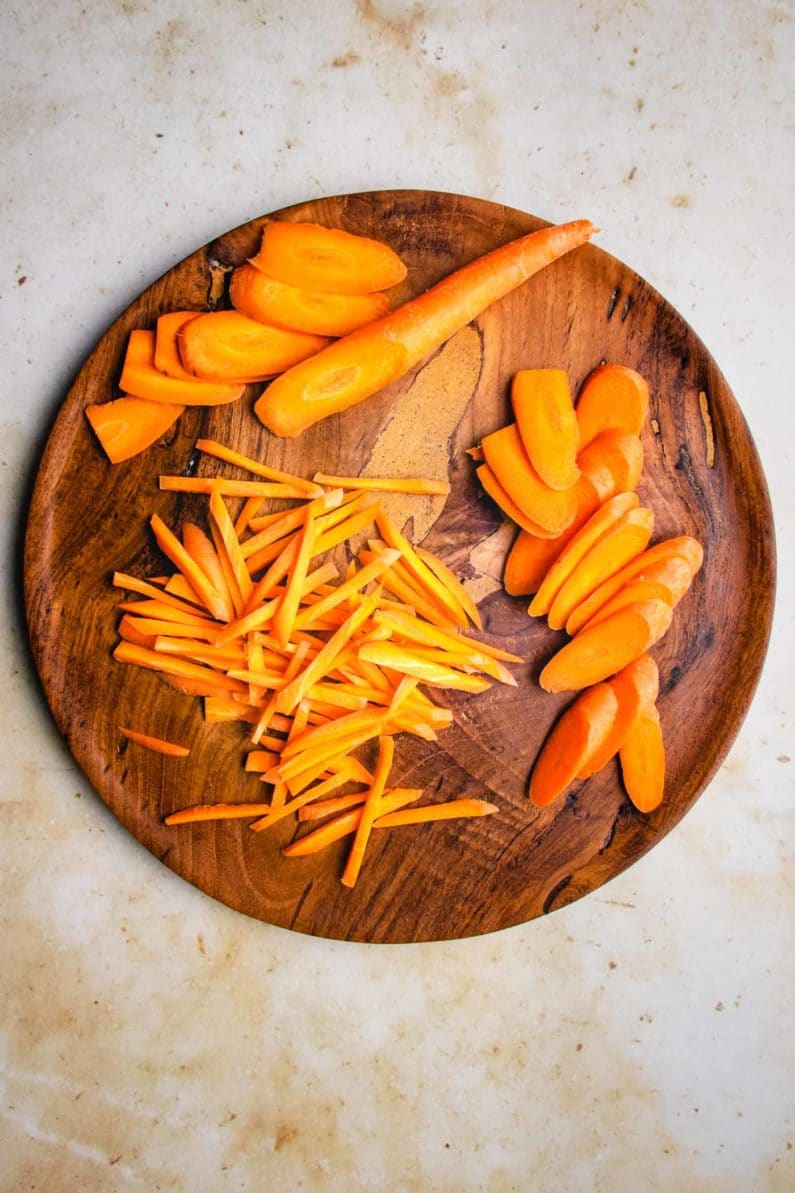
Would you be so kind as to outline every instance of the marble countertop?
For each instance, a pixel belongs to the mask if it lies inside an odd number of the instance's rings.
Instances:
[[[0,19],[5,234],[0,247],[0,342],[5,363],[0,441],[3,557],[4,754],[1,779],[0,1190],[235,1190],[442,1193],[580,1191],[782,1192],[795,1188],[795,1037],[791,1029],[795,963],[795,777],[793,563],[795,407],[792,400],[793,9],[790,3],[630,2],[350,2],[87,0],[81,4],[5,4]],[[20,544],[31,477],[53,417],[79,364],[107,326],[147,284],[197,246],[248,218],[307,197],[384,187],[427,187],[485,196],[557,221],[586,213],[603,228],[599,243],[645,276],[682,312],[709,346],[740,402],[766,467],[778,526],[779,595],[772,647],[751,713],[720,772],[684,822],[646,858],[595,894],[541,921],[467,942],[379,949],[306,938],[246,919],[199,893],[149,856],[116,823],[71,761],[48,713],[27,653],[21,607]]]

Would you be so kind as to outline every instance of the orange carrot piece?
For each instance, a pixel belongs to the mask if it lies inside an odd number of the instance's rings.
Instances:
[[[506,516],[514,522],[525,532],[539,538],[555,539],[559,537],[530,519],[516,503],[499,481],[489,465],[484,463],[476,470],[476,474],[484,490]]]
[[[581,689],[611,677],[653,646],[666,633],[672,618],[672,608],[663,601],[648,601],[624,608],[591,629],[582,631],[550,660],[542,671],[539,682],[546,691],[555,692]]]
[[[362,810],[359,806],[353,808],[283,848],[282,852],[285,857],[309,856],[322,850],[335,841],[355,833],[361,820]],[[421,797],[423,789],[393,788],[382,796],[380,807],[384,815],[403,807]],[[367,793],[362,793],[365,799]]]
[[[290,473],[285,472],[253,459],[212,439],[201,438],[196,441],[196,450],[236,466],[264,479],[283,484],[292,488],[302,490],[307,496],[312,498],[322,496],[322,492],[316,484]]]
[[[185,599],[170,594],[157,586],[150,580],[143,580],[119,571],[113,573],[112,582],[113,586],[137,593],[145,597],[149,597],[184,613],[189,616],[195,616],[201,612],[193,605],[188,604]],[[193,600],[199,599],[193,592]]]
[[[284,749],[288,747],[291,741],[300,738],[306,728],[311,709],[308,701],[301,701],[295,711],[292,724],[287,737]],[[273,785],[271,808],[269,815],[276,817],[285,806],[288,794],[288,788],[285,782],[279,778]]]
[[[375,623],[387,625],[402,637],[420,644],[450,651],[456,651],[466,654],[473,652],[489,655],[496,660],[511,663],[521,663],[525,661],[522,657],[503,650],[484,641],[472,639],[460,634],[423,623],[419,619],[410,617],[398,610],[380,608],[374,616]]]
[[[630,368],[613,364],[605,364],[594,369],[583,385],[577,403],[576,413],[581,445],[586,446],[600,433],[609,429],[616,429],[638,437],[644,424],[648,409],[649,400],[648,385],[642,376]]]
[[[131,458],[149,447],[169,429],[184,411],[184,404],[155,402],[136,397],[124,396],[113,401],[100,404],[92,404],[86,407],[85,414],[104,451],[111,463],[116,464]]]
[[[579,430],[566,372],[559,369],[533,369],[517,372],[512,380],[511,400],[518,431],[532,466],[544,484],[555,490],[567,490],[575,484],[580,474],[576,459],[580,441]]]
[[[202,312],[196,311],[173,311],[159,316],[156,325],[154,355],[154,366],[159,372],[177,380],[195,382],[196,378],[185,369],[179,354],[176,337],[179,329],[190,320],[197,317]]]
[[[245,498],[254,497],[289,500],[300,499],[306,496],[304,489],[284,484],[264,481],[238,480],[210,477],[193,477],[160,475],[159,480],[159,488],[163,491],[208,495],[215,493],[229,498]]]
[[[407,647],[388,642],[368,642],[359,648],[359,657],[365,660],[417,678],[420,682],[429,685],[455,689],[478,694],[491,686],[489,679],[464,674],[429,657],[430,653],[420,647]]]
[[[456,596],[452,595],[445,584],[441,583],[434,573],[418,555],[405,537],[396,527],[385,511],[379,509],[376,513],[376,525],[387,546],[402,552],[401,566],[408,570],[419,585],[420,589],[444,610],[448,612],[454,622],[466,628],[468,619],[463,612]]]
[[[430,551],[417,546],[416,551],[421,560],[425,563],[458,604],[464,614],[478,629],[482,631],[482,623],[478,608],[474,601],[462,583],[445,563]]]
[[[166,816],[163,822],[169,826],[197,822],[256,817],[268,812],[270,805],[266,803],[251,803],[247,804],[234,804],[200,805],[184,809]]]
[[[340,477],[317,472],[312,479],[318,484],[338,488],[377,492],[391,492],[420,495],[441,496],[449,496],[450,486],[447,481],[424,478],[404,478]]]
[[[700,570],[703,559],[703,550],[697,540],[688,535],[662,541],[633,559],[623,568],[605,581],[595,590],[573,611],[566,624],[567,631],[572,637],[589,622],[598,611],[628,583],[647,571],[659,562],[672,557],[680,557],[687,562],[693,576]]]
[[[233,598],[226,580],[226,576],[213,543],[198,526],[192,523],[184,523],[182,527],[182,536],[185,549],[207,578],[214,591],[219,594],[224,604],[224,620],[230,621],[235,615],[235,608]]]
[[[314,554],[319,554],[333,549],[363,531],[373,523],[380,508],[377,502],[361,506],[357,512],[328,528],[321,530],[316,540]]]
[[[687,561],[679,556],[673,556],[666,560],[661,560],[626,584],[592,616],[583,628],[589,628],[626,605],[649,599],[662,599],[674,608],[688,590],[692,581],[692,572]]]
[[[154,649],[157,640],[157,636],[145,633],[138,628],[135,624],[135,619],[126,613],[121,619],[117,628],[120,637],[124,640],[137,645],[150,649]]]
[[[329,343],[328,338],[261,324],[236,311],[216,311],[201,315],[183,326],[177,334],[180,356],[187,369],[197,377],[210,382],[222,382],[239,385],[265,380],[316,353]]]
[[[159,516],[155,514],[149,520],[158,545],[166,556],[182,574],[215,618],[221,620],[225,617],[226,604],[223,595],[217,591],[203,571],[194,561],[176,537],[165,524]]]
[[[656,664],[649,654],[644,654],[614,677],[609,683],[617,699],[617,711],[610,731],[591,756],[587,757],[576,777],[584,779],[599,771],[618,753],[641,714],[645,709],[654,705],[659,691],[659,674]]]
[[[335,228],[309,223],[269,221],[265,226],[259,251],[249,262],[268,276],[288,285],[338,295],[365,295],[391,288],[406,277],[406,267],[397,254],[383,242]]]
[[[553,629],[563,628],[572,612],[602,581],[616,572],[646,549],[653,530],[654,516],[651,510],[644,506],[625,512],[587,552],[562,585],[552,603],[548,616],[548,625]]]
[[[376,593],[362,602],[324,645],[320,651],[304,670],[291,681],[279,694],[277,705],[278,712],[290,713],[304,697],[311,686],[325,676],[332,668],[338,656],[355,633],[373,613],[377,606],[380,593]]]
[[[486,801],[469,798],[463,798],[442,803],[427,805],[414,809],[407,809],[388,813],[376,818],[373,828],[389,828],[456,818],[473,818],[486,816],[498,812],[498,807]]]
[[[619,752],[623,782],[631,801],[638,810],[645,813],[653,811],[663,800],[665,781],[665,751],[659,714],[655,705],[649,705],[643,711],[626,738]]]
[[[637,487],[642,473],[644,453],[640,438],[620,430],[610,429],[598,434],[578,455],[578,466],[592,479],[601,472],[608,471],[612,493],[631,491]]]
[[[368,584],[377,579],[400,558],[400,552],[391,549],[385,551],[376,559],[353,574],[351,578],[332,588],[331,592],[316,603],[310,605],[298,614],[295,620],[295,627],[299,629],[311,629],[327,613],[335,609],[352,595],[362,590]]]
[[[250,826],[254,831],[259,832],[279,822],[314,801],[336,790],[352,780],[350,773],[346,768],[342,767],[326,779],[304,790],[294,798],[277,806],[273,806],[265,817]]]
[[[490,306],[548,264],[587,241],[594,227],[587,219],[536,232],[505,245],[463,267],[420,296],[327,347],[314,360],[302,362],[274,381],[255,404],[255,412],[268,429],[279,435],[295,436],[318,420],[351,407],[398,379]]]
[[[190,748],[143,732],[119,726],[119,732],[125,737],[131,741],[155,752],[178,758],[188,757],[190,753]]]
[[[168,578],[165,588],[165,592],[185,602],[191,602],[195,612],[201,612],[209,616],[200,598],[180,572],[175,572]]]
[[[551,534],[560,534],[572,523],[577,513],[578,503],[575,485],[565,490],[554,490],[543,482],[533,467],[527,455],[516,424],[510,424],[485,437],[482,442],[487,464],[501,486],[530,522]]]
[[[335,815],[348,809],[358,807],[364,803],[366,798],[366,791],[362,791],[312,802],[300,808],[297,813],[299,821],[312,821],[324,818],[331,815]]]
[[[277,713],[276,709],[279,691],[277,691],[270,697],[256,723],[251,739],[255,745],[260,742],[267,728],[271,726],[276,727],[277,718],[281,715]],[[286,686],[300,671],[309,650],[309,644],[305,642],[298,645],[295,652],[287,664],[283,679]]]
[[[290,572],[286,589],[281,599],[274,620],[274,635],[281,646],[286,646],[289,641],[296,622],[303,588],[312,556],[315,539],[315,528],[312,513],[308,511],[306,520],[301,532],[294,563]]]
[[[196,608],[189,612],[174,607],[159,599],[145,599],[119,602],[117,606],[122,611],[143,617],[156,618],[186,625],[201,626],[214,628],[216,624],[207,613]]]
[[[234,528],[234,524],[219,490],[214,490],[211,495],[209,506],[210,524],[219,558],[225,553],[245,608],[253,590],[253,585],[241,551],[240,544]]]
[[[167,656],[129,642],[121,641],[114,649],[113,656],[117,661],[132,664],[169,675],[200,681],[206,689],[223,693],[240,691],[245,692],[247,687],[238,681],[221,676],[207,668],[176,657]]]
[[[249,528],[252,517],[255,517],[260,509],[265,499],[260,497],[248,497],[245,502],[235,521],[234,527],[239,540],[243,535]]]
[[[443,610],[427,595],[418,591],[412,582],[413,577],[406,578],[405,571],[399,568],[398,563],[394,565],[382,574],[381,579],[383,586],[403,603],[412,608],[424,618],[441,628],[450,629],[460,624],[459,620],[452,622],[447,610]],[[376,550],[361,550],[358,555],[359,561],[367,567],[387,549],[380,548]]]
[[[200,624],[188,624],[160,619],[131,617],[134,628],[145,635],[154,636],[162,635],[175,638],[181,638],[196,639],[211,643],[215,642],[219,629],[214,623],[208,621]]]
[[[618,702],[612,687],[605,683],[599,683],[581,694],[563,714],[547,737],[533,769],[529,787],[529,797],[536,806],[545,807],[559,797],[576,777],[589,757],[601,746],[611,729],[617,712]]]
[[[181,380],[167,376],[155,367],[155,332],[134,329],[130,335],[119,384],[120,389],[127,394],[151,401],[170,404],[195,405],[216,405],[237,401],[245,390],[241,384],[220,384],[196,379]],[[194,320],[183,325],[179,334],[183,334]]]
[[[394,737],[382,735],[379,739],[379,752],[374,774],[374,779],[361,812],[360,819],[342,877],[342,884],[350,888],[354,887],[359,876],[371,830],[380,810],[381,799],[391,770],[394,754]]]
[[[229,293],[232,304],[236,309],[253,320],[305,333],[336,337],[347,334],[385,314],[390,308],[389,298],[381,293],[348,295],[304,288],[281,281],[269,276],[256,266],[247,263],[234,270],[231,277]]]

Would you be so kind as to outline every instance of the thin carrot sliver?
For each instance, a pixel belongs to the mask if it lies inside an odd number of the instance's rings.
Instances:
[[[380,508],[376,503],[363,508],[353,515],[321,533],[315,542],[315,554],[319,554],[340,545],[372,524],[375,519],[376,511]]]
[[[297,813],[300,822],[311,821],[325,818],[364,804],[366,797],[366,791],[345,795],[317,801],[300,808]]]
[[[203,624],[185,624],[180,622],[149,618],[137,618],[129,615],[132,624],[141,632],[150,635],[161,635],[204,640],[213,643],[221,628],[210,621]]]
[[[276,469],[250,458],[211,439],[199,439],[196,444],[196,448],[203,453],[225,461],[261,477],[302,488],[307,496],[313,497],[318,495],[318,486],[314,483]]]
[[[144,732],[138,731],[125,727],[119,726],[119,732],[130,741],[162,754],[179,758],[189,757],[191,748],[153,736]]]
[[[240,481],[223,478],[203,477],[192,477],[161,475],[159,479],[160,491],[177,492],[205,495],[210,495],[215,492],[224,497],[243,498],[257,497],[275,499],[301,499],[307,496],[306,490],[292,485],[262,481]]]
[[[419,643],[468,653],[473,650],[493,657],[504,662],[525,663],[525,659],[484,642],[468,638],[451,631],[427,625],[416,618],[410,618],[398,611],[380,609],[374,615],[374,622],[387,624],[402,636]]]
[[[478,629],[482,631],[482,621],[477,606],[461,582],[442,560],[432,553],[420,547],[416,547],[417,554],[436,576],[439,581],[459,604],[463,612]]]
[[[418,808],[391,812],[376,818],[373,828],[387,828],[447,819],[480,817],[493,814],[499,810],[497,806],[481,800],[465,798],[429,805]]]
[[[154,586],[148,582],[119,571],[113,573],[112,582],[113,586],[137,593],[145,597],[150,597],[192,616],[196,615],[198,611],[196,607],[187,603],[185,599],[172,595],[160,588]],[[194,591],[194,599],[199,599]],[[181,576],[181,572],[176,574]]]
[[[384,510],[379,510],[376,516],[376,523],[381,534],[387,545],[401,551],[403,557],[402,562],[415,578],[423,590],[427,591],[443,608],[448,610],[455,621],[460,624],[462,615],[458,600],[453,598],[446,587],[441,583],[430,569],[417,554],[406,538],[397,528]],[[467,623],[464,615],[463,620],[465,627]]]
[[[400,478],[340,477],[317,473],[313,479],[317,484],[363,491],[392,492],[421,495],[446,496],[451,492],[449,482],[426,478]]]
[[[135,665],[174,676],[200,680],[209,688],[220,692],[239,691],[246,691],[245,685],[217,674],[208,668],[180,659],[157,653],[152,650],[123,641],[114,648],[113,657],[118,661]]]
[[[235,805],[223,804],[194,806],[171,814],[165,817],[164,823],[169,826],[194,822],[253,817],[261,816],[268,811],[270,805],[266,803],[252,803]]]
[[[279,806],[274,805],[267,815],[261,820],[250,826],[254,831],[260,831],[273,825],[312,801],[335,790],[351,780],[348,774],[341,772],[331,776],[322,782],[304,791],[295,798]]]
[[[277,702],[277,709],[281,712],[290,712],[306,694],[310,687],[325,676],[346,644],[377,607],[379,594],[376,593],[363,602],[336,631],[302,673],[296,676],[282,691]]]
[[[263,503],[264,499],[260,497],[249,497],[246,500],[235,521],[235,531],[239,539],[249,527],[252,518],[256,516]]]
[[[207,612],[203,612],[199,609],[189,612],[177,608],[161,600],[145,599],[119,602],[116,608],[139,617],[149,617],[187,625],[210,626],[217,625]]]
[[[354,573],[341,584],[334,587],[332,592],[306,610],[298,614],[295,623],[297,628],[308,629],[328,612],[335,610],[337,606],[371,582],[379,578],[383,571],[391,567],[400,557],[399,551],[387,550],[375,560]]]
[[[374,774],[374,779],[361,812],[360,819],[342,877],[342,884],[351,888],[355,885],[360,872],[371,830],[380,808],[380,803],[392,765],[394,754],[394,737],[382,735],[379,739],[379,754]]]
[[[255,745],[259,742],[266,729],[271,726],[277,729],[277,719],[286,721],[276,710],[277,706],[278,692],[274,692],[268,701],[262,713],[258,719],[254,730],[251,736],[251,740]],[[288,683],[298,674],[309,649],[308,643],[300,643],[294,654],[287,664],[284,674],[284,684]]]
[[[180,542],[158,515],[154,514],[149,521],[158,544],[163,552],[179,570],[216,619],[224,619],[226,606],[222,596],[214,588],[201,568],[199,568]]]
[[[273,630],[276,639],[283,647],[289,641],[297,618],[302,590],[308,571],[312,555],[315,538],[314,517],[310,506],[301,532],[294,563],[290,572],[285,592],[282,596],[274,619]]]

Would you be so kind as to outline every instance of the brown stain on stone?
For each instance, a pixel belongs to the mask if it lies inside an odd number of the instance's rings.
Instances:
[[[335,69],[343,69],[361,62],[360,54],[351,48],[344,53],[333,58],[330,63],[330,66]]]
[[[679,193],[670,198],[670,205],[676,208],[682,208],[682,209],[691,207],[692,203],[691,199],[688,195]]]
[[[416,33],[426,18],[426,7],[418,2],[406,9],[398,16],[387,15],[373,0],[356,0],[356,11],[361,20],[367,23],[380,38],[387,39],[403,50],[410,50]]]

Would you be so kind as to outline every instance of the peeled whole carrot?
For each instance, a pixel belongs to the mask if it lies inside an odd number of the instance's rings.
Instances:
[[[129,740],[153,751],[169,756],[180,758],[188,757],[190,753],[190,748],[151,735],[147,733],[119,726],[119,730],[122,735]]]
[[[590,373],[581,390],[577,401],[576,414],[581,446],[586,446],[600,433],[609,429],[616,429],[634,436],[639,435],[646,419],[649,401],[648,385],[642,376],[631,368],[614,364],[606,364],[596,368]]]
[[[166,313],[158,317],[155,334],[154,363],[156,369],[167,376],[179,380],[195,382],[196,378],[184,366],[181,360],[177,344],[177,333],[182,326],[190,320],[197,317],[203,312],[178,310]]]
[[[559,797],[577,776],[587,760],[607,738],[614,721],[618,706],[616,695],[609,684],[599,683],[581,694],[559,719],[547,738],[533,768],[529,788],[529,797],[536,806],[545,807]]]
[[[361,295],[338,294],[316,290],[309,290],[285,283],[267,275],[253,265],[244,264],[233,271],[230,283],[229,295],[233,306],[246,316],[259,322],[311,334],[334,337],[342,336],[382,316],[390,309],[389,297],[379,292]]]
[[[653,600],[624,608],[591,629],[582,631],[550,660],[541,672],[539,682],[546,691],[557,692],[583,689],[613,676],[648,650],[664,635],[670,625],[673,614],[670,606],[663,601]]]
[[[224,404],[238,400],[245,391],[240,384],[221,384],[196,378],[178,380],[162,373],[155,367],[155,332],[143,330],[133,330],[130,335],[119,384],[124,393],[151,401],[175,404],[206,406]]]
[[[633,579],[629,581],[586,622],[584,628],[594,625],[624,606],[644,600],[655,599],[663,599],[674,608],[686,593],[692,581],[692,572],[690,566],[686,560],[676,555],[652,565]]]
[[[85,414],[104,451],[111,463],[120,463],[142,452],[168,431],[184,411],[184,405],[152,401],[136,397],[124,396],[113,401],[100,404],[92,404],[86,407]]]
[[[703,550],[698,541],[690,536],[681,536],[658,543],[630,561],[624,567],[602,583],[574,609],[566,624],[566,630],[573,638],[603,605],[614,596],[631,580],[642,574],[655,564],[665,559],[676,556],[685,559],[694,575],[700,569],[703,559]]]
[[[567,373],[560,369],[519,370],[514,376],[511,389],[511,401],[520,437],[534,470],[545,484],[556,490],[567,490],[576,483],[580,473],[576,460],[580,442],[578,423],[574,410]]]
[[[180,356],[186,368],[198,378],[241,384],[265,380],[316,353],[330,341],[325,337],[265,325],[249,318],[237,311],[216,311],[202,315],[181,327],[177,335]]]
[[[341,295],[364,295],[390,288],[405,278],[407,269],[397,253],[381,241],[335,228],[312,223],[271,220],[264,226],[260,250],[249,262],[269,276],[290,285]]]
[[[324,417],[346,410],[398,379],[486,309],[551,262],[588,241],[594,228],[588,220],[543,229],[505,245],[463,267],[418,297],[324,349],[313,359],[294,366],[270,385],[255,406],[255,412],[268,429],[281,436],[295,436]]]
[[[617,711],[608,735],[585,761],[576,777],[584,779],[601,770],[618,752],[643,711],[655,704],[659,689],[659,674],[656,664],[649,654],[644,654],[617,674],[609,683],[617,699]]]
[[[577,605],[604,580],[646,549],[653,531],[654,516],[651,510],[645,507],[638,507],[623,514],[587,552],[565,581],[553,600],[547,617],[549,628],[561,630]]]
[[[526,533],[538,538],[552,540],[557,539],[559,536],[541,526],[526,516],[525,512],[520,508],[499,481],[490,466],[484,463],[476,471],[479,481],[486,492],[502,511],[508,517],[513,521]]]
[[[622,746],[619,754],[624,785],[635,807],[640,811],[646,813],[653,811],[661,802],[664,794],[665,776],[665,751],[659,714],[655,705],[649,705],[644,711],[633,726]]]
[[[556,535],[562,533],[574,520],[577,510],[577,497],[574,485],[565,490],[554,490],[544,483],[534,469],[526,453],[516,424],[510,424],[483,438],[482,444],[487,464],[509,496],[529,519],[548,533]]]
[[[613,492],[633,491],[639,483],[643,468],[644,454],[642,443],[639,437],[616,429],[609,429],[599,433],[578,455],[578,463],[581,470],[589,474],[596,469],[607,470],[611,477]]]

